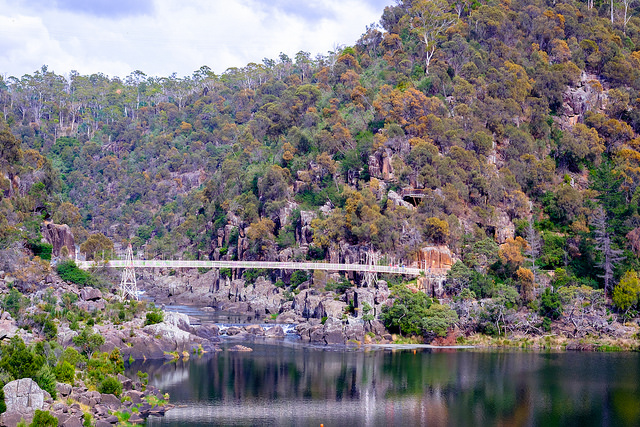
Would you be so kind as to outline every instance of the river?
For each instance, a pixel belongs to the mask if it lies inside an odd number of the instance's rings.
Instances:
[[[226,340],[222,345],[222,351],[179,362],[136,362],[128,368],[128,373],[149,372],[149,382],[169,393],[176,408],[167,412],[164,418],[149,418],[148,426],[272,425],[315,426],[453,425],[458,426],[507,425],[512,426],[596,426],[640,425],[640,353],[510,352],[418,348],[405,350],[331,348],[305,345],[291,338],[279,342]],[[238,343],[253,348],[253,352],[231,352],[226,349]]]

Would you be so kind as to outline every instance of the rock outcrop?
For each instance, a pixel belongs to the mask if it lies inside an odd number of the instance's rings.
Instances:
[[[424,247],[418,252],[416,263],[419,268],[436,269],[450,269],[455,261],[453,255],[448,247],[443,245],[439,245],[435,246],[430,246]]]
[[[52,252],[55,257],[60,257],[62,248],[66,246],[68,253],[68,257],[74,259],[76,254],[75,249],[75,242],[73,234],[69,226],[65,224],[61,225],[46,221],[43,224],[42,234],[46,241],[53,246]]]

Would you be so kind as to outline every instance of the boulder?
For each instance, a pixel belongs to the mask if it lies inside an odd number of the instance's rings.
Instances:
[[[70,395],[72,390],[72,386],[70,384],[64,383],[59,383],[59,381],[56,385],[56,390],[59,396],[63,398],[64,398]]]
[[[350,319],[344,329],[344,335],[348,341],[357,341],[361,343],[364,341],[365,328],[363,322],[355,319]]]
[[[231,326],[226,329],[226,333],[228,336],[232,336],[237,335],[244,331],[242,328],[234,326]]]
[[[228,351],[235,352],[250,352],[254,350],[250,348],[242,345],[236,345],[234,346],[229,348]]]
[[[273,326],[265,331],[265,336],[271,338],[283,338],[285,337],[285,333],[281,326]]]
[[[103,297],[101,291],[98,289],[90,287],[85,287],[81,289],[80,294],[80,299],[84,301],[95,301],[102,298]]]
[[[0,321],[0,340],[7,338],[8,339],[12,338],[18,332],[18,328],[15,321],[12,320],[10,316],[8,318]]]
[[[119,398],[112,394],[101,394],[101,405],[103,405],[107,407],[112,410],[116,410],[121,406],[121,402]]]
[[[43,410],[45,400],[52,398],[48,393],[40,388],[35,381],[30,378],[24,378],[18,380],[12,381],[6,384],[3,388],[7,412],[31,412],[37,409]]]
[[[163,312],[163,323],[173,326],[183,331],[192,333],[194,330],[191,326],[190,321],[188,315],[182,313],[172,312]]]
[[[417,253],[417,266],[420,268],[435,269],[449,270],[455,261],[453,255],[448,247],[443,245],[437,245],[424,247]]]
[[[52,252],[55,257],[59,257],[62,247],[66,247],[68,250],[68,255],[70,259],[75,259],[75,242],[73,234],[69,226],[65,224],[63,225],[59,225],[48,221],[44,221],[42,229],[42,235],[47,242],[53,246]]]
[[[343,326],[341,321],[335,318],[328,318],[324,324],[323,333],[323,337],[326,344],[345,344],[345,336],[343,332]]]
[[[264,336],[265,332],[264,328],[259,325],[249,325],[245,327],[246,332],[253,335],[260,336]]]

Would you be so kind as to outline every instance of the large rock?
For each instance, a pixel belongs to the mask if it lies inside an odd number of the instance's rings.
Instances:
[[[68,257],[75,260],[75,242],[74,237],[69,226],[65,224],[61,225],[55,224],[46,220],[43,224],[42,231],[43,236],[47,242],[53,246],[53,250],[52,251],[54,256],[59,257],[62,247],[66,247],[68,250]]]
[[[430,246],[424,247],[417,253],[417,264],[418,268],[427,268],[427,270],[449,270],[454,262],[454,258],[448,246],[438,245],[436,246]]]
[[[24,378],[18,380],[12,381],[6,384],[3,388],[7,412],[30,412],[38,409],[42,410],[44,406],[45,400],[52,398],[48,393],[40,388],[35,381],[30,378]]]
[[[80,298],[84,301],[94,301],[98,300],[102,298],[102,294],[100,290],[95,288],[89,287],[85,287],[81,289],[80,294]]]
[[[323,338],[326,344],[344,344],[346,340],[345,335],[343,331],[343,326],[341,321],[335,318],[328,318],[324,324],[323,333]]]

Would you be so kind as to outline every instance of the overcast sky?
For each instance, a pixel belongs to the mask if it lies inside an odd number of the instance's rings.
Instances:
[[[138,69],[150,76],[167,76],[174,72],[181,76],[190,75],[204,64],[219,74],[231,67],[242,67],[251,62],[261,63],[263,58],[276,59],[281,51],[293,58],[299,50],[310,52],[313,58],[318,53],[325,54],[337,44],[353,45],[365,30],[367,25],[378,21],[386,4],[394,4],[395,0],[0,0],[0,74],[19,77],[33,72],[45,64],[58,74],[67,74],[71,69],[83,74],[99,73],[123,77]]]

